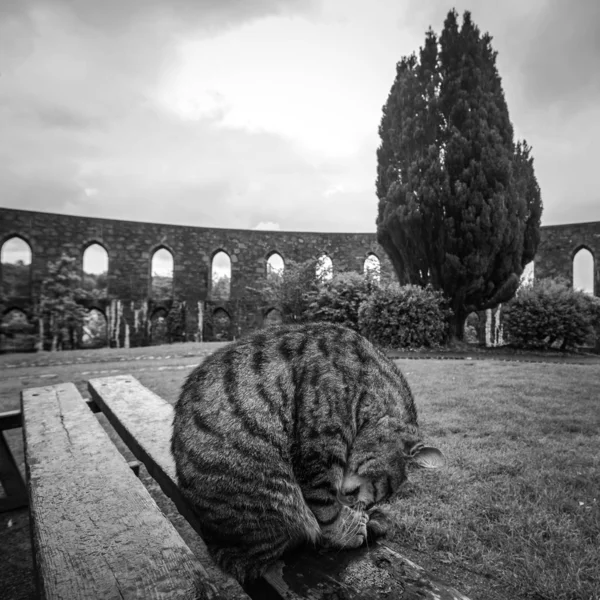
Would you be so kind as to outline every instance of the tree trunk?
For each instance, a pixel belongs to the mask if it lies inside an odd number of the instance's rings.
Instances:
[[[450,321],[450,327],[451,337],[456,340],[462,341],[464,338],[464,330],[465,324],[468,314],[463,310],[456,308],[454,313]]]

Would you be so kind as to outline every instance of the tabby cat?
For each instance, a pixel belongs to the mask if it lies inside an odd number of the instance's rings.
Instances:
[[[175,407],[172,447],[180,489],[198,513],[205,542],[220,566],[244,584],[260,576],[287,550],[304,542],[339,548],[357,548],[367,540],[385,534],[385,523],[375,505],[390,498],[405,480],[407,462],[434,468],[445,462],[439,450],[423,447],[417,423],[417,414],[410,389],[399,369],[361,335],[345,327],[319,323],[299,326],[282,326],[262,330],[216,351],[188,376]]]

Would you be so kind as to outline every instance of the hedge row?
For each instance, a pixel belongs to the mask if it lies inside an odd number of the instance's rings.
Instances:
[[[315,290],[309,293],[310,301],[308,309],[305,313],[306,320],[314,321],[321,320],[342,324],[358,331],[377,345],[388,348],[405,348],[438,347],[447,341],[449,331],[447,319],[450,310],[445,307],[443,294],[432,289],[412,285],[400,286],[396,283],[379,283],[356,272],[338,273],[330,281],[324,282]]]

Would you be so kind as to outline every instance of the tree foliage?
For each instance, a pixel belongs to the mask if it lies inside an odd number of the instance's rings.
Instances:
[[[63,254],[60,259],[48,264],[48,274],[42,283],[38,311],[52,339],[52,349],[59,350],[78,347],[79,339],[87,313],[85,308],[79,301],[90,298],[90,294],[81,287],[81,278],[76,267],[76,259]]]
[[[21,259],[13,263],[2,263],[2,292],[6,298],[23,297],[28,297],[30,294],[30,265],[26,264]]]
[[[533,259],[538,245],[542,206],[540,190],[535,177],[531,149],[525,141],[513,143],[513,131],[489,34],[482,35],[466,11],[460,29],[454,9],[448,14],[439,40],[431,29],[427,32],[425,42],[418,55],[404,56],[397,65],[396,77],[385,105],[379,130],[381,142],[377,152],[378,166],[376,189],[379,200],[377,223],[378,240],[387,252],[401,284],[429,285],[444,292],[451,301],[453,331],[458,338],[462,337],[464,322],[470,312],[492,307],[511,298],[516,291],[524,266]]]
[[[359,311],[359,331],[377,345],[389,348],[406,348],[437,347],[447,340],[449,311],[442,293],[434,290],[429,286],[424,288],[410,284],[403,286],[393,283],[376,287],[361,305]]]
[[[317,276],[318,259],[310,259],[301,262],[287,260],[282,272],[273,271],[269,273],[264,284],[259,288],[247,288],[248,292],[257,294],[265,309],[276,308],[280,311],[283,323],[300,323],[308,321],[308,311],[313,295],[317,290],[322,277]]]
[[[600,331],[600,299],[572,288],[565,279],[543,279],[535,281],[533,285],[521,287],[514,298],[504,306],[504,329],[510,343],[518,348],[532,348],[547,349],[557,344],[563,350],[583,344]]]
[[[368,277],[358,272],[338,272],[329,280],[323,281],[310,295],[310,301],[307,311],[307,318],[311,321],[326,321],[343,325],[358,330],[359,310],[360,306],[369,296],[372,291],[377,285],[374,274]]]
[[[231,281],[230,277],[226,274],[222,274],[214,273],[213,277],[211,293],[211,299],[216,300],[226,301],[230,299],[230,291]]]

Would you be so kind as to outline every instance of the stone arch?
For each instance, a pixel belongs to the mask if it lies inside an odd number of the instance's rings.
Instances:
[[[283,318],[281,312],[278,308],[272,307],[266,311],[263,321],[263,326],[266,327],[276,326],[282,324]]]
[[[572,254],[572,274],[573,288],[580,290],[593,295],[595,294],[595,256],[591,249],[585,245],[579,245]]]
[[[81,343],[82,348],[100,348],[108,346],[108,323],[105,314],[99,308],[93,307],[87,311],[84,319]]]
[[[212,313],[213,337],[215,341],[228,341],[232,339],[232,322],[231,317],[227,310],[221,307],[217,307]]]
[[[478,313],[474,311],[469,314],[466,319],[464,325],[464,336],[463,338],[466,343],[473,344],[479,344],[481,339],[482,331],[481,333],[482,322]]]
[[[82,254],[82,280],[83,288],[98,298],[103,298],[107,297],[108,293],[109,254],[104,244],[94,240],[87,243]]]
[[[30,322],[27,314],[20,308],[13,307],[8,309],[3,315],[0,325],[0,350],[3,352],[22,352],[33,351],[35,348],[36,339],[34,335],[35,325]]]
[[[375,281],[379,282],[380,280],[381,262],[378,256],[373,252],[369,252],[366,257],[363,264],[363,271],[364,275],[368,277],[372,277]]]
[[[151,297],[159,299],[169,298],[173,296],[174,255],[171,249],[164,245],[159,245],[153,250],[150,260],[150,293]]]
[[[316,276],[319,281],[328,281],[332,279],[333,275],[333,262],[331,258],[328,254],[324,253],[319,256],[317,260],[316,271]]]
[[[31,275],[32,251],[31,246],[27,240],[22,236],[18,234],[10,234],[3,242],[0,248],[0,273],[3,295],[7,298],[29,298],[31,294]]]
[[[150,319],[150,345],[160,345],[169,343],[169,337],[167,317],[167,309],[160,307],[155,309]]]
[[[212,300],[228,301],[230,299],[231,285],[231,257],[225,250],[219,249],[212,255],[211,263],[210,296]]]
[[[266,258],[266,272],[267,278],[276,277],[281,276],[285,268],[285,262],[282,255],[276,251],[271,251]]]

